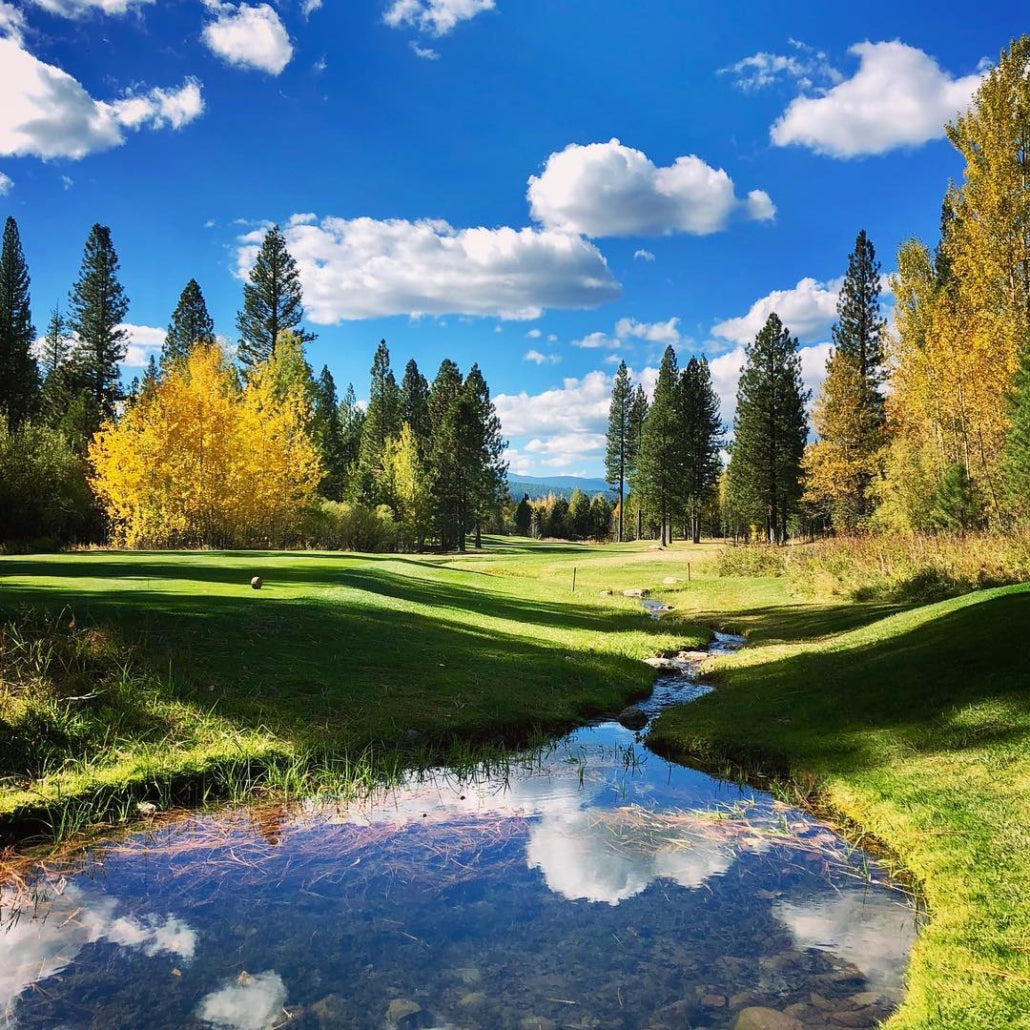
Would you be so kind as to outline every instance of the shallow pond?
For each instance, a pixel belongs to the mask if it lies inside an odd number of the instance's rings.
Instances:
[[[618,723],[605,723],[570,734],[545,752],[514,757],[508,767],[461,780],[442,770],[356,806],[255,807],[180,817],[102,844],[63,864],[44,865],[0,894],[0,1025],[24,1027],[377,1027],[529,1028],[574,1027],[730,1028],[748,1007],[775,1008],[807,1027],[874,1027],[900,999],[903,972],[916,930],[916,908],[871,856],[851,849],[825,825],[762,794],[656,758]],[[678,676],[661,678],[647,712],[707,689]]]

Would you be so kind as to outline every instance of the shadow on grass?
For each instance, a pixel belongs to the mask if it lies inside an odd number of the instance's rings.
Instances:
[[[760,764],[769,775],[789,775],[798,768],[820,776],[882,766],[895,754],[948,752],[1017,743],[1025,750],[1030,733],[1030,680],[1023,651],[1013,643],[1024,638],[1030,621],[1030,591],[1023,586],[992,593],[908,630],[891,635],[888,627],[880,639],[833,651],[804,653],[756,666],[728,669],[719,689],[688,708],[669,711],[658,720],[647,742],[665,754],[692,753],[703,760],[728,761],[748,769]]]

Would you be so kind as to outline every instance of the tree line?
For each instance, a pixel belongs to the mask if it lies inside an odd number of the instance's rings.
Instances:
[[[471,532],[478,546],[483,525],[503,504],[506,475],[500,426],[485,379],[476,364],[465,374],[447,358],[430,384],[411,360],[398,387],[384,340],[373,359],[368,410],[359,407],[351,384],[341,400],[327,365],[316,378],[304,355],[304,345],[315,336],[303,328],[303,302],[298,270],[278,226],[268,230],[243,290],[234,362],[219,343],[200,286],[191,278],[171,316],[163,348],[124,393],[118,366],[126,355],[128,300],[118,278],[119,264],[108,227],[93,226],[66,314],[55,308],[37,359],[29,293],[30,280],[15,220],[7,218],[0,264],[0,541],[74,542],[106,537],[131,546],[249,546],[298,543],[421,549],[427,545],[463,549]]]

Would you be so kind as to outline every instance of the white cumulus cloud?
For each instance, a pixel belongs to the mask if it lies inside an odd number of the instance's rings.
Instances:
[[[523,360],[529,361],[538,365],[549,364],[557,364],[562,360],[559,354],[545,354],[533,349],[531,349],[523,355]]]
[[[723,169],[714,169],[697,156],[683,156],[667,167],[657,167],[643,152],[624,146],[615,138],[606,143],[574,144],[550,155],[540,176],[530,176],[527,194],[533,218],[548,227],[593,237],[684,233],[704,236],[724,229],[735,212],[742,212],[748,217],[763,220],[773,217],[775,209],[765,193],[762,204],[738,199],[730,176]]]
[[[147,365],[151,354],[155,354],[160,350],[164,343],[166,335],[166,330],[151,326],[123,323],[117,327],[127,334],[127,352],[122,364],[129,368],[141,368]]]
[[[0,172],[0,196],[6,195],[13,187],[14,184],[12,179],[4,173]]]
[[[495,8],[495,0],[392,0],[383,17],[384,23],[395,28],[409,27],[437,36],[447,35],[460,23]]]
[[[457,314],[494,316],[506,319],[538,318],[545,308],[591,308],[619,296],[620,288],[599,251],[592,244],[574,235],[531,228],[454,228],[442,220],[382,220],[326,217],[317,224],[290,224],[284,232],[289,249],[298,264],[308,318],[317,325],[390,315]],[[246,275],[256,259],[264,234],[263,228],[242,237],[238,253],[238,274]]]
[[[679,317],[674,317],[664,322],[646,323],[627,317],[618,319],[611,335],[601,331],[595,331],[578,340],[572,341],[572,346],[583,349],[618,349],[632,339],[640,339],[650,342],[676,345],[681,342],[682,337],[678,329]]]
[[[761,51],[744,58],[730,66],[719,70],[718,74],[732,76],[737,87],[746,92],[758,91],[783,80],[792,80],[802,89],[809,89],[821,85],[839,83],[843,77],[839,71],[831,65],[826,54],[798,40],[790,39],[790,44],[794,52],[790,54],[779,54]]]
[[[0,0],[0,37],[7,37],[22,43],[25,26],[25,21],[23,12],[9,3]]]
[[[806,276],[795,287],[784,290],[775,290],[754,302],[746,315],[721,321],[711,328],[714,336],[736,343],[750,343],[765,325],[770,314],[776,313],[785,327],[794,335],[805,341],[826,336],[837,317],[836,306],[842,278],[823,283]]]
[[[81,18],[93,13],[99,13],[107,15],[123,15],[133,8],[139,6],[143,6],[154,2],[154,0],[28,0],[35,5],[53,14],[69,18]]]
[[[199,116],[204,108],[200,81],[188,78],[180,89],[169,90],[157,88],[111,101],[93,99],[78,81],[61,69],[40,60],[23,47],[17,38],[0,38],[0,144],[0,155],[32,155],[45,159],[63,157],[79,159],[91,153],[114,147],[124,143],[126,130],[169,128],[179,129]]]
[[[654,262],[656,259],[654,253],[642,248],[636,250],[633,255],[634,259],[643,260],[650,263]]]
[[[206,6],[217,13],[217,19],[205,26],[202,36],[204,42],[209,49],[230,64],[261,70],[273,75],[279,75],[292,58],[293,50],[289,37],[276,11],[269,4],[249,5],[245,4],[235,5],[208,0]]]
[[[945,124],[966,110],[985,73],[980,71],[957,79],[942,70],[933,58],[919,49],[895,41],[858,43],[848,51],[861,60],[856,74],[819,96],[798,96],[771,129],[771,139],[777,146],[801,145],[828,156],[843,158],[880,154],[900,147],[915,146],[944,135]]]

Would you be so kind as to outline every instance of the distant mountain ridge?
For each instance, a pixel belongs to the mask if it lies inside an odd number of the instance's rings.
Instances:
[[[538,499],[552,494],[570,497],[576,489],[580,489],[589,496],[600,493],[612,498],[615,494],[603,479],[571,476],[543,477],[509,476],[508,481],[509,492],[514,499],[520,500],[525,493],[532,499]]]

